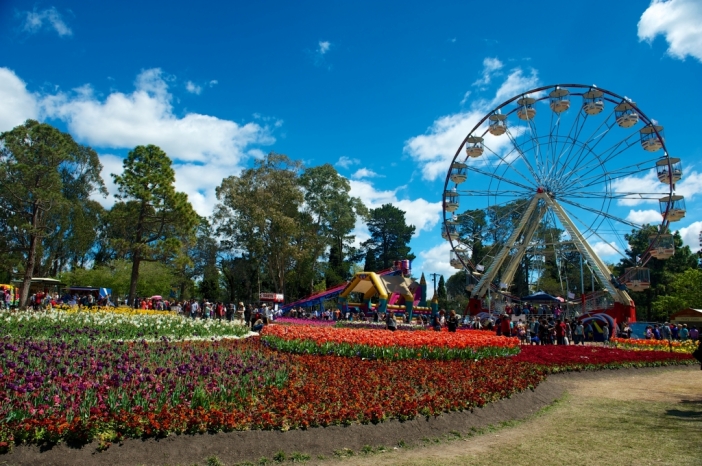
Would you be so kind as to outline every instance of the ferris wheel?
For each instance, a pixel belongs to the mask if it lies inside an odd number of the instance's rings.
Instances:
[[[675,185],[683,176],[680,158],[669,157],[662,125],[646,116],[632,100],[592,85],[562,84],[536,88],[519,94],[497,106],[482,118],[459,145],[446,176],[443,201],[444,222],[442,236],[451,243],[451,266],[469,271],[471,299],[479,299],[491,292],[509,294],[520,263],[527,253],[536,258],[530,274],[537,275],[547,249],[553,254],[572,250],[585,263],[604,291],[618,304],[634,306],[627,291],[642,291],[650,286],[649,272],[645,265],[651,258],[666,259],[674,254],[673,238],[668,229],[670,223],[685,217],[684,197],[675,193]],[[623,236],[645,226],[652,230],[647,251],[632,261],[625,251],[630,247]],[[607,264],[618,263],[623,258],[631,263],[622,277],[614,277]],[[470,235],[470,228],[482,228],[480,249]],[[652,209],[661,213],[652,217]]]

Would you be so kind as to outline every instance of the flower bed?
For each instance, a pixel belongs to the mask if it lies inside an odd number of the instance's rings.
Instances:
[[[697,347],[697,342],[689,340],[683,342],[675,340],[667,341],[669,340],[641,339],[627,339],[613,338],[609,340],[615,347],[629,350],[640,351],[664,351],[680,353],[686,353],[691,354]]]
[[[11,335],[15,337],[50,338],[75,338],[86,341],[99,340],[132,340],[144,338],[154,340],[165,337],[173,339],[224,337],[240,337],[248,334],[248,329],[239,323],[213,319],[189,319],[169,312],[147,313],[83,312],[82,311],[68,312],[53,310],[38,312],[18,312],[0,311],[0,336]]]
[[[174,313],[168,310],[158,310],[135,308],[124,306],[120,306],[116,307],[112,306],[96,306],[90,307],[84,306],[80,307],[76,305],[69,305],[63,304],[52,308],[55,310],[68,313],[105,313],[127,315],[174,315]]]
[[[334,326],[337,328],[371,329],[382,330],[387,328],[385,322],[349,321],[337,321]],[[402,323],[404,322],[397,322],[397,330],[406,331],[422,331],[427,330],[429,328],[421,325]]]
[[[582,346],[541,345],[537,346],[522,346],[520,353],[512,359],[516,361],[531,363],[539,366],[551,373],[570,371],[609,369],[632,367],[650,367],[672,365],[696,364],[697,362],[688,354],[653,351],[634,351],[596,346]]]
[[[455,333],[445,332],[396,332],[359,329],[300,326],[280,326],[272,325],[264,328],[261,334],[262,340],[277,350],[294,353],[351,356],[373,359],[377,358],[393,360],[412,359],[479,359],[484,357],[513,355],[519,352],[519,341],[515,338],[496,337],[493,333],[464,331]]]
[[[287,354],[270,351],[256,339],[215,342],[156,343],[152,344],[136,343],[93,346],[74,341],[69,344],[5,339],[2,343],[0,409],[0,450],[10,442],[55,442],[61,440],[88,441],[97,437],[106,443],[125,437],[157,436],[172,433],[195,433],[252,429],[283,429],[339,424],[378,422],[388,418],[408,419],[418,415],[434,415],[446,411],[473,408],[535,386],[544,378],[544,370],[512,360],[456,361],[405,360],[392,363],[336,357]]]
[[[272,354],[265,354],[245,345],[236,345],[236,341],[171,343],[164,341],[150,344],[146,342],[139,343],[101,342],[97,345],[84,343],[76,339],[69,341],[19,339],[6,337],[0,341],[0,401],[0,442],[10,439],[55,442],[61,439],[88,440],[113,427],[118,435],[133,436],[169,431],[171,426],[163,414],[177,408],[198,411],[250,405],[257,402],[258,393],[273,385],[283,386],[287,377],[287,372],[281,361]],[[181,425],[175,431],[187,429]]]
[[[323,326],[324,327],[333,326],[336,322],[332,320],[311,319],[307,319],[287,317],[279,317],[274,320],[275,324],[296,325]]]

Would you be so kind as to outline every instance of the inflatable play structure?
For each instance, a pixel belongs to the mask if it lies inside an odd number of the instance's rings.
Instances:
[[[342,313],[348,312],[350,307],[355,307],[365,313],[376,311],[383,313],[390,311],[407,316],[411,322],[414,314],[420,314],[436,312],[437,305],[433,301],[431,306],[427,306],[426,291],[427,284],[423,273],[419,283],[410,278],[409,261],[402,261],[402,274],[394,276],[380,276],[373,272],[358,272],[340,294],[338,300]],[[356,293],[361,299],[357,302],[349,302],[352,293]],[[377,302],[373,302],[373,298],[377,298]]]
[[[281,306],[282,312],[286,313],[295,308],[314,308],[318,307],[323,310],[325,301],[337,299],[339,308],[344,314],[353,310],[358,310],[366,314],[376,310],[380,312],[392,311],[401,315],[407,314],[410,319],[416,314],[438,313],[438,304],[435,300],[427,304],[427,284],[423,273],[419,282],[411,279],[411,262],[408,260],[394,261],[393,267],[378,272],[366,271],[355,274],[351,281]]]

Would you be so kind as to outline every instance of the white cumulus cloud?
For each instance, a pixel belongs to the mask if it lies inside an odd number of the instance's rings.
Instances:
[[[337,166],[348,169],[351,166],[360,164],[360,160],[357,158],[351,158],[347,156],[341,156],[337,162],[334,164]]]
[[[625,219],[640,225],[648,224],[655,225],[659,225],[662,221],[662,217],[661,213],[657,210],[650,209],[648,210],[631,210]]]
[[[134,92],[129,93],[113,92],[103,98],[97,96],[90,85],[84,85],[69,92],[58,91],[52,94],[33,94],[27,91],[25,83],[10,70],[0,67],[0,130],[7,130],[29,118],[54,118],[64,121],[75,139],[99,149],[104,167],[103,177],[111,194],[116,193],[109,174],[122,172],[121,158],[101,149],[131,149],[138,145],[154,144],[164,150],[174,162],[177,189],[187,193],[195,209],[202,215],[210,215],[216,202],[214,190],[225,176],[239,174],[247,159],[262,155],[261,146],[272,144],[275,140],[271,134],[271,129],[266,120],[262,124],[251,122],[242,124],[208,115],[188,113],[183,116],[176,115],[167,81],[160,69],[145,70],[136,77]],[[114,198],[97,199],[109,208],[114,202]],[[278,120],[270,124],[277,128]]]
[[[679,231],[683,241],[683,244],[689,246],[692,251],[696,252],[700,250],[700,243],[699,236],[702,231],[702,221],[696,221],[686,227],[680,228]]]
[[[652,169],[644,175],[639,177],[634,175],[620,178],[612,181],[612,191],[620,196],[617,200],[617,204],[623,206],[634,206],[642,204],[649,204],[658,203],[658,199],[665,195],[666,186],[661,183],[657,177],[655,169]],[[660,196],[655,194],[660,192]]]
[[[46,97],[43,101],[44,110],[48,116],[64,120],[75,137],[97,147],[128,148],[143,144],[155,144],[167,152],[175,161],[200,163],[223,162],[236,167],[245,156],[245,148],[252,143],[269,144],[274,141],[266,128],[255,123],[239,124],[207,115],[189,113],[182,117],[177,116],[174,111],[168,85],[159,69],[151,69],[141,72],[135,82],[136,89],[130,95],[115,91],[102,100],[97,97],[88,86],[75,94],[60,93]]]
[[[70,27],[67,25],[59,11],[54,7],[39,10],[35,7],[32,11],[26,11],[19,14],[23,19],[22,29],[26,32],[31,33],[35,33],[45,28],[52,29],[61,37],[66,36],[71,36],[73,33]]]
[[[459,145],[480,120],[499,103],[509,97],[537,86],[539,82],[537,72],[532,69],[527,76],[520,67],[512,70],[496,92],[495,97],[490,100],[476,100],[469,110],[441,117],[434,121],[425,134],[413,137],[406,141],[404,151],[422,167],[422,177],[429,182],[445,175],[449,164],[454,156]],[[498,153],[511,143],[507,137],[497,137],[487,134],[485,144],[492,150]],[[514,135],[525,128],[518,128],[512,131]]]
[[[592,248],[599,257],[602,258],[616,256],[621,256],[619,249],[614,241],[608,243],[599,241],[591,244]]]
[[[379,174],[369,169],[365,168],[361,168],[351,175],[351,178],[356,179],[370,178],[379,177],[384,177],[384,175]]]
[[[643,13],[638,24],[638,38],[642,41],[652,41],[659,35],[664,36],[668,44],[667,53],[673,57],[683,60],[689,55],[702,62],[702,2],[698,0],[653,0],[650,5]]]
[[[417,254],[418,259],[413,262],[413,269],[416,275],[420,275],[422,272],[426,274],[435,273],[443,275],[446,280],[458,271],[449,264],[451,248],[449,242],[443,241],[443,242],[427,250],[421,251]],[[428,281],[428,295],[433,294],[433,285],[431,281]],[[438,286],[438,277],[437,284]]]
[[[355,180],[349,180],[351,188],[350,195],[360,198],[366,206],[370,209],[381,207],[384,204],[391,204],[405,212],[405,218],[407,223],[416,226],[415,237],[422,231],[431,231],[440,220],[440,216],[442,209],[441,202],[430,202],[422,198],[418,198],[413,200],[407,199],[398,199],[397,192],[403,188],[398,188],[394,190],[377,190],[369,181]]]
[[[321,56],[325,54],[329,51],[331,47],[331,43],[328,41],[319,41],[319,45],[318,52]]]
[[[36,96],[27,91],[25,82],[20,79],[13,71],[7,68],[0,67],[0,103],[0,132],[7,131],[23,123],[27,119],[37,119],[39,114],[39,107]]]
[[[494,58],[486,57],[483,61],[483,65],[482,76],[471,85],[478,87],[483,87],[491,83],[493,76],[500,70],[505,66],[498,58]]]

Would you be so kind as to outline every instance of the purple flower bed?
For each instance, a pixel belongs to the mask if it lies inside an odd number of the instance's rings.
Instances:
[[[54,441],[66,435],[62,426],[79,423],[82,427],[72,435],[88,439],[115,419],[121,413],[155,413],[180,407],[199,409],[246,404],[260,391],[271,386],[282,386],[287,378],[287,369],[275,356],[265,355],[243,342],[233,341],[170,343],[166,341],[147,343],[102,342],[93,345],[74,339],[70,341],[17,339],[7,337],[0,339],[0,426],[0,449],[7,446],[8,440],[35,440],[41,431],[51,427],[53,433],[44,440]]]

